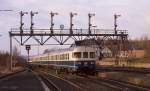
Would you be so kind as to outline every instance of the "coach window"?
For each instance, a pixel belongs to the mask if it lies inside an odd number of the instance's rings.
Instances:
[[[62,53],[60,56],[60,60],[62,60]]]
[[[51,56],[52,61],[53,60],[53,56]]]
[[[58,55],[58,60],[60,60],[60,55]]]
[[[67,58],[69,61],[69,54],[67,54]]]
[[[65,54],[65,61],[67,58],[67,54]]]
[[[58,55],[56,55],[56,60],[58,60]]]
[[[44,60],[47,60],[47,57],[45,56]]]
[[[49,56],[47,56],[46,59],[49,60]]]
[[[83,58],[88,58],[88,52],[83,52]]]
[[[66,54],[64,54],[64,61],[66,58]]]
[[[65,54],[63,54],[63,60],[65,60]]]
[[[53,56],[56,58],[53,60],[57,60],[57,55]]]
[[[49,60],[49,56],[47,56],[47,60]]]
[[[49,56],[49,60],[51,60],[51,56]]]
[[[90,58],[95,58],[95,53],[94,52],[90,52]]]
[[[74,52],[73,57],[76,58],[81,58],[81,52]]]
[[[44,60],[47,60],[47,57],[45,55]]]
[[[63,54],[61,54],[61,60],[63,60]]]
[[[66,61],[68,58],[68,54],[66,54]]]
[[[64,54],[64,60],[66,60],[66,54]]]
[[[65,56],[65,54],[62,54],[62,60],[64,60]]]
[[[66,54],[64,54],[64,60],[66,60]]]

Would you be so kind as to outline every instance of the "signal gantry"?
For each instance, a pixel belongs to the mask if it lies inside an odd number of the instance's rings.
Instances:
[[[24,45],[38,46],[39,44],[42,45],[72,45],[69,40],[78,41],[89,39],[95,39],[96,43],[98,43],[100,49],[102,48],[104,41],[109,40],[107,39],[116,40],[116,45],[121,47],[115,51],[119,51],[126,49],[127,40],[128,36],[127,30],[121,30],[117,29],[117,18],[121,15],[114,15],[114,29],[97,29],[97,26],[93,25],[92,22],[91,18],[96,15],[93,13],[89,13],[88,16],[88,27],[87,29],[77,28],[73,28],[74,24],[73,23],[73,18],[78,14],[71,12],[70,15],[70,27],[64,29],[64,25],[60,25],[60,28],[54,28],[54,22],[53,20],[55,15],[58,15],[58,13],[54,12],[51,11],[50,14],[51,21],[50,22],[50,28],[41,29],[37,29],[33,27],[35,23],[33,21],[33,17],[39,12],[35,12],[31,11],[30,14],[31,19],[30,24],[30,28],[23,28],[24,23],[23,22],[23,16],[28,14],[28,12],[25,12],[21,11],[20,14],[20,28],[11,28],[11,31],[9,31],[10,41],[10,50],[11,56],[12,54],[12,38],[14,38],[19,44],[23,46]],[[38,44],[27,43],[31,38],[35,40]],[[50,40],[54,40],[56,41],[55,43],[47,42]],[[11,62],[12,60],[12,56],[11,57]],[[40,37],[40,39],[38,38],[36,37]],[[12,68],[12,64],[11,67],[9,68]],[[118,53],[120,52],[116,52]],[[20,38],[17,38],[18,37]]]

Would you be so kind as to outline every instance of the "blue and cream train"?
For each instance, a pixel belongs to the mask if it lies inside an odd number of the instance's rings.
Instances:
[[[96,58],[95,53],[95,49],[94,49],[90,47],[81,46],[79,47],[72,47],[65,49],[61,49],[49,52],[50,53],[43,54],[36,56],[34,56],[30,57],[30,59],[29,63],[33,65],[45,65],[54,66],[58,68],[65,68],[69,70],[70,71],[77,72],[81,72],[90,73],[95,72],[95,64]]]

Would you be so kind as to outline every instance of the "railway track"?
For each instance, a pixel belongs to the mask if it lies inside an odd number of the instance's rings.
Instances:
[[[150,91],[150,87],[143,86],[134,84],[127,82],[117,80],[106,78],[94,78],[94,79],[90,77],[86,78],[89,79],[92,81],[92,80],[97,83],[101,83],[99,84],[103,83],[107,83],[103,85],[107,85],[112,87],[113,86],[124,91]]]
[[[48,87],[50,90],[51,91],[63,91],[57,86],[50,80],[45,76],[43,75],[39,75]]]
[[[47,72],[37,72],[41,75],[40,76],[46,84],[47,84],[51,91],[87,91],[85,90],[79,86],[75,84],[70,81],[57,76],[50,74],[45,73]]]
[[[82,89],[80,91],[122,91],[122,89],[114,87],[115,86],[111,86],[109,85],[110,86],[97,82],[96,82],[92,79],[87,78],[85,77],[74,75],[67,75],[69,76],[65,75],[60,75],[62,74],[59,75],[56,77],[64,80],[74,85],[75,83],[75,85],[78,84],[76,87]],[[74,91],[78,91],[80,90],[72,90]],[[72,79],[69,79],[70,78]]]
[[[91,76],[85,77],[84,78],[83,76],[79,78],[81,79],[79,79],[75,77],[74,79],[70,79],[65,76],[66,75],[62,76],[57,76],[50,74],[45,73],[47,72],[42,72],[42,74],[44,74],[48,80],[49,80],[54,83],[55,83],[56,86],[60,88],[60,90],[53,90],[56,91],[98,91],[101,89],[96,86],[100,85],[98,86],[104,86],[110,89],[106,90],[109,91],[112,89],[111,91],[145,91],[150,91],[150,87],[149,87],[138,85],[131,83],[123,81],[111,79],[109,78],[99,78]],[[106,91],[105,89],[100,91]],[[92,85],[95,84],[97,85]],[[72,78],[71,76],[70,78]],[[79,85],[76,85],[77,84]],[[96,87],[98,88],[95,88]]]
[[[119,88],[109,84],[101,82],[95,79],[91,78],[84,77],[82,76],[78,76],[77,78],[73,79],[69,79],[65,77],[64,78],[73,82],[74,83],[79,84],[81,87],[86,89],[86,91],[121,91],[123,90]]]
[[[106,86],[113,89],[116,89],[116,91],[150,91],[150,87],[143,86],[134,84],[127,82],[117,80],[105,78],[90,77],[81,77],[83,78],[78,81],[76,80],[78,79],[72,80],[72,82],[80,84],[81,83],[84,81],[89,81],[89,82],[97,84]],[[98,90],[97,90],[95,91],[100,91]],[[91,91],[90,89],[89,91]],[[92,91],[94,91],[93,89]]]

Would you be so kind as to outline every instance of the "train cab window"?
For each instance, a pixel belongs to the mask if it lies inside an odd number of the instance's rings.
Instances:
[[[74,52],[73,54],[73,58],[81,58],[81,52]]]
[[[83,52],[83,58],[88,58],[88,52]]]
[[[90,58],[95,58],[95,52],[90,52]]]

